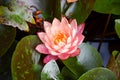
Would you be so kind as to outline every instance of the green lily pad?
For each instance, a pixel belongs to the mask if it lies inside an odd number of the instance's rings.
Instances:
[[[63,62],[67,68],[77,76],[79,77],[81,75],[85,72],[96,67],[101,67],[102,65],[102,60],[100,55],[98,51],[93,47],[88,44],[84,43],[82,43],[79,47],[81,51],[79,55],[76,57],[70,58],[66,60],[63,61]]]
[[[12,44],[15,39],[16,33],[16,29],[9,26],[1,25],[0,23],[0,57],[1,57],[5,54]]]
[[[95,68],[91,70],[90,70],[82,75],[78,80],[117,80],[117,79],[114,73],[110,70],[106,68],[100,68],[102,67],[98,68]]]
[[[40,43],[40,41],[37,36],[33,35],[32,35],[25,37],[18,43],[16,48],[13,54],[12,59],[12,66],[11,64],[12,74],[13,80],[40,80],[40,71],[42,66],[40,65],[39,64],[40,54],[35,51],[35,47],[38,46],[36,45]]]

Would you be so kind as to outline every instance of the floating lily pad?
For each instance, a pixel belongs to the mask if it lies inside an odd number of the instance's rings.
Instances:
[[[109,69],[100,67],[101,68],[95,68],[83,74],[78,80],[117,80],[117,79],[114,73],[110,70]]]
[[[13,54],[12,61],[12,67],[11,65],[12,69],[12,74],[13,80],[40,80],[40,72],[41,66],[39,64],[39,59],[40,58],[36,57],[41,55],[35,51],[35,47],[38,46],[36,45],[40,43],[40,41],[37,36],[33,35],[31,35],[26,37],[25,37],[18,43],[16,48]],[[38,54],[37,55],[37,56],[34,55]]]

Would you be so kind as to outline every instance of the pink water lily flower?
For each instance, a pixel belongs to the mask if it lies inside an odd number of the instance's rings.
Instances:
[[[67,0],[68,3],[70,3],[78,1],[79,0]]]
[[[73,57],[78,55],[80,53],[80,49],[78,47],[82,42],[84,38],[84,35],[83,37],[82,33],[84,29],[85,24],[83,23],[77,26],[77,23],[75,19],[74,19],[69,23],[67,19],[64,17],[62,17],[61,23],[58,19],[54,18],[54,19],[52,23],[52,24],[46,21],[44,21],[44,26],[45,32],[37,32],[38,36],[43,43],[44,44],[39,44],[36,48],[37,51],[44,54],[48,54],[47,55],[44,59],[44,63],[46,63],[50,61],[52,59],[56,60],[59,59],[64,60],[70,58],[68,57]]]

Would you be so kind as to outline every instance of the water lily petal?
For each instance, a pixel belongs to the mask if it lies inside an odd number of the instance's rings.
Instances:
[[[60,29],[65,32],[66,32],[66,35],[69,36],[70,32],[70,27],[68,26],[71,26],[68,21],[65,17],[62,17],[61,23],[60,27],[61,25]]]
[[[52,39],[52,35],[51,30],[52,24],[46,21],[44,21],[44,27],[46,34],[49,38],[50,39]]]
[[[47,63],[52,60],[57,60],[59,58],[57,56],[49,55],[48,55],[44,58],[43,62],[46,63]]]
[[[80,54],[80,49],[78,47],[77,50],[72,54],[70,54],[70,57],[74,57]]]
[[[68,52],[68,54],[72,54],[77,50],[77,46],[74,46],[70,48]]]
[[[70,35],[67,39],[67,43],[71,43],[72,39],[72,37]]]
[[[73,19],[70,24],[72,28],[73,29],[77,30],[77,23],[76,19]]]
[[[58,19],[54,18],[52,23],[51,32],[52,36],[53,35],[59,32],[59,29],[58,29],[60,25],[60,21]]]
[[[81,23],[83,24],[78,25],[78,31],[77,32],[78,34],[83,32],[85,25],[85,23]]]
[[[53,50],[53,48],[51,47],[52,46],[46,43],[45,44],[46,48],[48,48],[48,50]]]
[[[75,37],[77,30],[77,23],[75,19],[73,20],[72,20],[70,24],[71,26],[71,34],[73,38]]]
[[[76,38],[73,40],[72,46],[76,46],[77,45],[79,40],[78,41],[78,37],[74,37]]]
[[[84,38],[84,37],[85,36],[81,35],[79,36],[78,37],[78,43],[77,44],[79,45],[83,42]]]
[[[70,44],[66,44],[66,45],[57,51],[60,53],[66,53],[70,51],[71,44],[69,43]]]
[[[50,54],[56,56],[62,54],[53,50],[50,50]]]
[[[76,34],[76,30],[74,29],[72,29],[72,38],[74,38]]]
[[[58,46],[61,48],[66,45],[64,42],[59,42]]]
[[[56,45],[52,45],[52,47],[54,50],[58,50],[62,48]]]
[[[52,27],[55,27],[60,25],[60,21],[56,18],[54,18],[52,23]]]
[[[69,54],[73,54],[76,50],[79,45],[83,42],[84,38],[84,36],[82,35],[78,36],[77,36],[74,41],[70,48],[69,52],[68,50]]]
[[[44,43],[47,48],[51,51],[52,49],[52,51],[56,51],[62,48],[62,47],[52,44],[51,46],[49,43]]]
[[[70,3],[78,1],[79,0],[67,0],[68,3]]]
[[[69,49],[68,48],[64,49],[65,48],[58,50],[58,52],[63,53],[65,53],[69,51]]]
[[[34,48],[39,52],[45,54],[50,54],[48,50],[44,44],[40,44],[36,46],[38,47]]]
[[[67,44],[63,47],[66,49],[70,48],[71,47],[71,43]]]
[[[42,32],[38,32],[38,34],[37,32],[38,36],[43,43],[45,43],[45,39],[46,33]]]
[[[64,53],[57,56],[62,60],[65,60],[69,58],[70,55],[66,53]]]
[[[50,29],[52,25],[52,24],[46,21],[44,21],[44,28],[46,33],[49,34],[50,34]]]

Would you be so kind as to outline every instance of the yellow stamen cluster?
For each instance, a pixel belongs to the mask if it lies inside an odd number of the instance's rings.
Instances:
[[[65,42],[67,38],[66,34],[64,32],[60,32],[57,34],[55,34],[54,39],[54,44],[58,45],[59,42]]]

